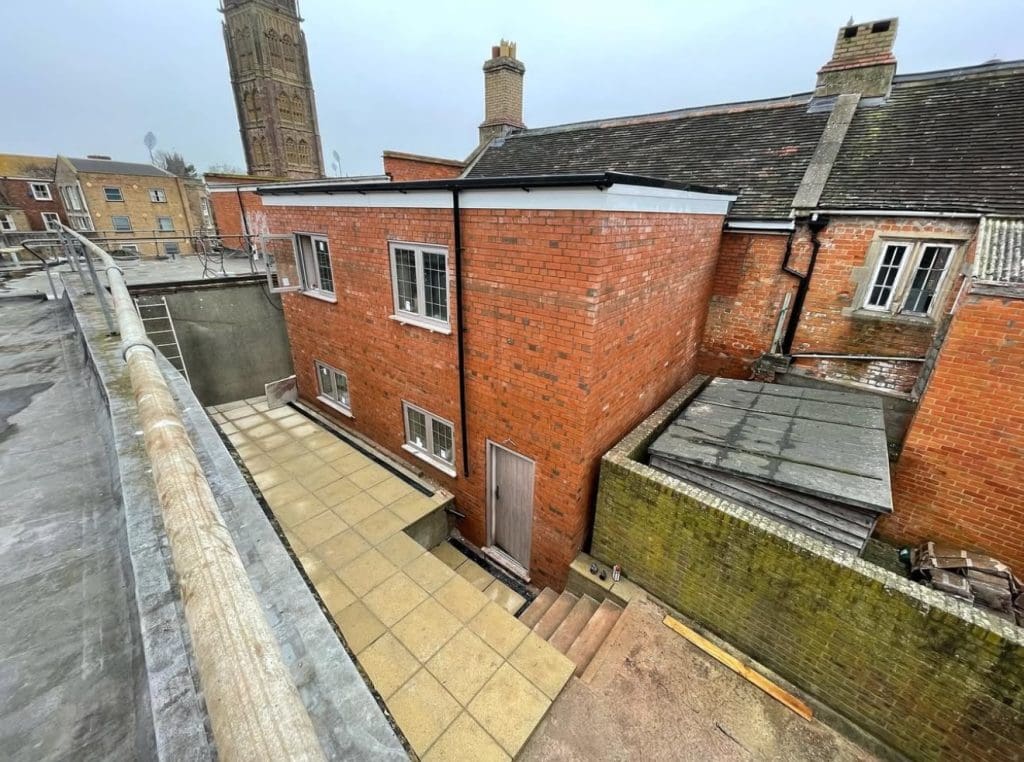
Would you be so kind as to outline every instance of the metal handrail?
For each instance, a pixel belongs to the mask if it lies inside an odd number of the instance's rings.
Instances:
[[[120,349],[127,364],[175,568],[198,671],[219,758],[227,760],[323,760],[324,756],[307,712],[297,692],[186,431],[175,402],[157,364],[155,350],[136,311],[120,268],[108,253],[72,229],[62,225],[64,231],[82,243],[87,253],[99,259],[107,277],[122,340]]]

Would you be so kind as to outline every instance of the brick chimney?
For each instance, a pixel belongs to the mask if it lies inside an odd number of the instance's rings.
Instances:
[[[851,20],[848,25],[840,28],[831,60],[818,71],[815,97],[822,97],[846,94],[859,94],[863,97],[878,97],[888,95],[896,68],[896,60],[892,52],[898,25],[897,17],[857,25]]]
[[[507,133],[511,128],[524,128],[523,115],[523,82],[525,71],[524,63],[516,59],[516,43],[502,40],[499,45],[493,46],[491,58],[483,64],[485,99],[485,111],[484,120],[479,127],[480,144],[484,144]]]

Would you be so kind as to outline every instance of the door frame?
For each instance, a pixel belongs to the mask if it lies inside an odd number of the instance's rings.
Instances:
[[[536,481],[536,461],[490,439],[486,439],[486,487],[487,491],[486,508],[486,545],[480,550],[498,564],[514,575],[528,582],[530,581],[529,563],[532,558],[533,505]],[[494,545],[494,522],[495,518],[494,503],[495,476],[494,453],[500,449],[531,464],[533,476],[533,481],[530,486],[530,540],[529,557],[525,566],[506,552]]]

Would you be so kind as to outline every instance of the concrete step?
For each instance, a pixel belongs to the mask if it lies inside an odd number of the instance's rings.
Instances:
[[[582,676],[587,667],[622,614],[622,608],[610,600],[604,600],[597,609],[569,647],[565,652],[567,656],[576,666],[574,674],[578,677]]]
[[[559,595],[553,590],[549,588],[545,588],[527,608],[525,612],[521,615],[520,620],[523,624],[532,629],[555,601]]]
[[[564,591],[545,613],[532,629],[537,635],[546,640],[551,636],[568,615],[578,600],[577,596]]]
[[[599,606],[596,600],[588,596],[581,596],[569,613],[548,640],[561,653],[566,653],[572,644],[597,610]]]

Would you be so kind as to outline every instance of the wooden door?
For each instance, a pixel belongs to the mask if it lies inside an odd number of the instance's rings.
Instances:
[[[533,508],[534,474],[534,462],[506,448],[489,442],[489,510],[490,545],[509,557],[525,570],[529,570]]]

